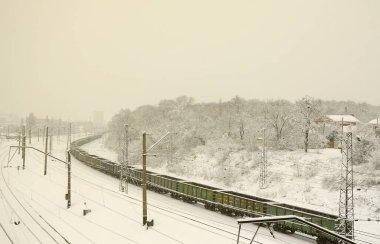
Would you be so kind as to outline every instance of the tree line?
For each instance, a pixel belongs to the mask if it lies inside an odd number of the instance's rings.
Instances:
[[[221,141],[223,137],[230,142],[237,144],[249,151],[257,151],[257,139],[263,137],[263,129],[266,129],[267,144],[274,150],[280,149],[293,150],[303,148],[306,152],[311,148],[323,148],[331,135],[341,130],[335,126],[326,128],[317,123],[318,119],[327,114],[354,114],[360,121],[367,122],[380,114],[380,107],[362,103],[357,103],[350,101],[325,101],[308,96],[303,97],[295,102],[284,100],[270,100],[266,101],[254,99],[244,99],[237,96],[228,101],[223,101],[204,103],[196,103],[192,97],[182,96],[171,100],[162,100],[156,105],[147,105],[141,106],[134,110],[124,109],[114,115],[109,124],[111,135],[108,139],[108,145],[115,149],[120,149],[123,132],[123,125],[128,124],[130,128],[130,139],[131,147],[138,151],[140,147],[139,140],[143,131],[153,134],[152,139],[169,131],[178,133],[171,149],[179,154],[188,152],[196,146],[205,145],[210,142]]]

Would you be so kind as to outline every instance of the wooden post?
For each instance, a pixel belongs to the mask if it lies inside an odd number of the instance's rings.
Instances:
[[[39,142],[40,132],[40,128],[38,128],[37,134],[38,138],[38,142]]]
[[[67,208],[70,208],[71,206],[71,156],[69,151],[67,151],[67,157],[68,161],[67,159],[68,174],[68,178],[67,195]]]
[[[44,171],[44,175],[48,174],[47,173],[47,163],[48,147],[48,127],[46,127],[45,138],[46,139],[45,144],[45,158]]]
[[[26,157],[25,152],[26,141],[26,137],[25,133],[26,133],[25,129],[25,125],[23,125],[22,130],[22,153],[23,165],[23,169],[25,169],[25,155]]]
[[[146,174],[146,156],[147,158],[146,151],[146,134],[144,131],[143,136],[143,169],[142,173],[143,178],[142,178],[143,196],[143,226],[146,224],[147,220],[147,197]]]

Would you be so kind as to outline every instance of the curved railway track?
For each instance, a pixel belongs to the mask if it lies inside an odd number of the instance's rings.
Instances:
[[[98,170],[101,171],[107,172],[108,174],[115,175],[115,169],[113,169],[116,165],[108,160],[100,158],[95,155],[87,155],[87,157],[95,157],[92,159],[90,159],[91,163],[84,163],[86,164],[90,164],[87,166],[90,166]],[[178,191],[174,191],[169,188],[162,188],[164,190],[164,194],[169,192],[178,195],[183,196]],[[104,160],[104,162],[103,166],[96,166],[94,167],[94,161],[98,160],[99,161]],[[155,185],[151,182],[146,182],[152,187],[160,188],[163,186],[161,186]],[[74,150],[78,150],[76,148],[84,143],[80,142],[74,146]],[[358,232],[358,234],[364,236],[368,235],[368,233],[363,233]],[[207,205],[207,199],[206,201],[202,201],[202,199],[198,199],[194,197],[191,197],[197,200],[200,200],[200,202],[206,202]],[[300,237],[308,239],[308,237],[307,237],[303,235],[299,235]],[[377,236],[370,235],[371,238],[377,239]],[[84,152],[84,156],[82,157],[86,158],[86,152]],[[75,153],[81,153],[81,149]],[[356,240],[365,242],[364,240],[356,239]],[[88,142],[92,140],[83,139]],[[320,213],[322,217],[324,213]],[[324,244],[324,241],[320,242]],[[151,173],[156,174],[153,172],[149,172]],[[315,239],[311,238],[310,239],[314,240]],[[178,180],[182,180],[180,179],[175,179]],[[114,164],[114,166],[111,165]],[[79,160],[82,161],[84,160]]]
[[[166,206],[161,206],[157,204],[150,204],[148,206],[161,212],[162,215],[164,211],[166,216],[173,215],[179,217],[184,220],[192,222],[199,228],[206,229],[210,232],[217,234],[221,232],[232,237],[230,241],[235,241],[237,237],[237,233],[233,231],[235,231],[237,227],[224,223],[215,221],[208,218],[203,217],[203,221],[201,216],[199,216],[186,212],[176,209],[171,209]],[[122,200],[133,204],[137,206],[141,206],[141,201],[140,199],[123,194],[118,191],[110,189],[104,186],[103,182],[106,183],[108,182],[104,179],[98,179],[102,184],[93,182],[87,179],[89,178],[93,178],[93,176],[86,172],[80,171],[81,176],[77,175],[77,173],[73,173],[72,176],[93,188],[98,190],[105,194],[109,194]],[[105,206],[101,199],[94,198],[90,198],[91,201],[121,216],[130,220],[132,219],[125,214],[112,208]],[[51,165],[50,168],[62,174],[66,174],[65,170],[55,165]],[[183,243],[182,242],[167,234],[161,232],[161,234],[179,243]],[[314,239],[306,237],[301,237],[306,241],[311,243],[315,243]],[[289,244],[290,242],[280,238],[276,239],[281,243]],[[264,238],[272,238],[272,236],[260,233],[258,234]],[[243,229],[248,233],[253,236],[254,232],[253,230]],[[241,238],[249,242],[251,239],[251,237],[243,236]],[[86,195],[76,191],[75,194],[85,197],[89,199]],[[57,182],[52,181],[53,183],[58,185],[63,188],[65,188],[65,185],[60,184]],[[160,232],[156,229],[152,229],[154,232]],[[132,220],[133,221],[139,224],[142,224],[138,221]],[[216,224],[225,226],[221,227],[216,226]],[[256,243],[261,243],[259,242],[253,242]],[[85,173],[85,176],[82,174]],[[214,231],[209,230],[213,229]]]
[[[236,240],[237,235],[234,231],[237,227],[216,220],[210,219],[204,216],[200,216],[178,209],[172,208],[172,206],[162,206],[162,202],[158,204],[149,204],[153,211],[158,211],[162,214],[170,217],[175,216],[182,219],[182,221],[187,223],[191,222],[196,227],[206,230],[215,234],[225,233],[232,240]],[[5,157],[5,152],[0,151],[1,171],[2,180],[4,183],[5,188],[12,198],[21,208],[36,224],[44,233],[50,237],[50,241],[56,243],[69,243],[71,242],[52,225],[35,209],[27,202],[29,206],[29,211],[16,195],[11,186],[7,181],[4,172],[3,164]],[[104,194],[111,195],[120,199],[136,205],[140,205],[142,200],[126,195],[120,192],[103,186],[103,183],[95,182],[90,181],[91,175],[88,171],[82,170],[81,174],[73,173],[72,177],[77,179],[86,184],[101,191]],[[116,214],[140,224],[140,222],[133,219],[124,213],[104,205],[104,201],[95,198],[90,200]],[[17,215],[20,220],[34,237],[37,242],[44,243],[36,234],[29,225],[31,224],[24,222],[25,214],[23,216]],[[355,231],[359,236],[372,238],[380,241],[380,235],[358,230]],[[94,222],[90,224],[96,225],[114,234],[124,238],[130,242],[139,243],[100,224]],[[246,233],[239,238],[249,242],[252,239],[246,236],[253,236],[254,232],[253,230],[242,228]],[[295,233],[294,236],[309,243],[315,243],[315,239],[304,235]],[[165,233],[153,228],[152,230],[163,236],[168,238],[177,243],[183,243],[169,234]],[[53,169],[57,172],[64,174],[68,173],[64,169],[53,164],[50,164],[49,168]],[[0,229],[2,229],[11,243],[15,243],[4,227],[0,224]],[[286,244],[293,243],[288,240],[276,238],[279,241]],[[269,234],[257,233],[264,238],[273,238]],[[13,207],[8,200],[0,189],[1,193],[6,201],[9,207]],[[35,159],[39,156],[34,153],[27,154]],[[76,191],[75,193],[85,198],[85,194]],[[107,183],[105,179],[100,178],[96,181]],[[66,186],[50,180],[61,187],[65,188]],[[356,239],[364,243],[371,243],[364,240]],[[85,236],[84,237],[92,243],[96,243]],[[50,232],[54,232],[59,236],[53,236]],[[34,161],[44,164],[39,159]],[[36,173],[30,170],[34,175]],[[252,243],[261,243],[255,241]],[[39,217],[42,221],[37,220]],[[67,221],[65,224],[70,225]],[[72,225],[70,228],[75,229]],[[14,208],[12,212],[16,212]],[[57,204],[52,202],[54,204],[59,207]],[[32,215],[31,211],[35,212]]]

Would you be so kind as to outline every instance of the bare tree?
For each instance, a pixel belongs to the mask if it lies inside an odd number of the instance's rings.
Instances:
[[[298,101],[296,103],[298,110],[298,111],[301,116],[300,120],[300,124],[302,131],[304,135],[304,148],[305,152],[308,152],[309,142],[309,135],[312,128],[312,126],[315,120],[320,114],[320,102],[315,100],[314,98],[307,96],[305,96],[305,97]]]
[[[292,106],[290,102],[282,100],[278,100],[280,101],[274,101],[269,103],[268,113],[267,117],[269,125],[274,129],[274,132],[276,140],[279,141],[283,136],[284,130],[288,125],[292,117],[292,113],[291,112]]]

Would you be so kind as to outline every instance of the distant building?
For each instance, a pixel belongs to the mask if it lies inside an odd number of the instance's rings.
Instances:
[[[346,114],[344,115],[325,115],[317,120],[315,121],[319,125],[322,130],[324,135],[327,135],[328,143],[327,142],[327,147],[332,148],[337,148],[341,146],[340,143],[340,138],[339,140],[338,135],[343,129],[343,132],[352,132],[356,130],[358,124],[361,123],[354,115]]]
[[[104,112],[102,111],[97,111],[93,112],[93,124],[95,128],[100,128],[104,127]]]
[[[358,123],[362,123],[353,115],[326,115],[317,121],[317,123],[322,123],[326,125],[327,126],[342,126],[342,122],[343,124],[343,126],[356,126]]]
[[[368,122],[369,124],[376,125],[380,125],[380,118],[376,118]]]

